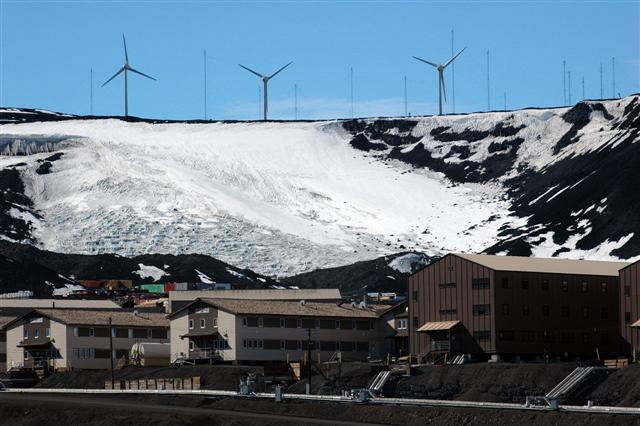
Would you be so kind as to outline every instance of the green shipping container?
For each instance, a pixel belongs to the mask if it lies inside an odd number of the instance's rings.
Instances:
[[[139,287],[143,290],[145,290],[151,293],[164,293],[164,284],[143,284]]]

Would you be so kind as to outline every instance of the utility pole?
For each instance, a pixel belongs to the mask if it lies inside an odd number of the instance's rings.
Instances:
[[[451,112],[455,113],[455,63],[451,63],[452,77],[452,105],[453,111]],[[455,56],[454,55],[454,30],[451,30],[451,57]]]
[[[350,67],[350,90],[351,110],[351,118],[354,118],[354,97],[353,78],[353,67]]]
[[[571,89],[571,71],[568,71],[568,98],[569,104],[570,106],[572,102]]]
[[[566,81],[566,62],[567,61],[563,60],[563,106],[566,106],[567,104],[567,100]]]
[[[90,115],[94,116],[93,115],[93,72],[91,67],[90,72]]]
[[[585,92],[585,84],[584,75],[582,78],[582,99],[584,100],[586,99]]]
[[[404,116],[406,117],[408,116],[408,112],[407,93],[407,78],[408,77],[404,76]]]
[[[615,70],[615,57],[612,57],[612,98],[615,99],[616,97],[616,93]]]
[[[600,99],[603,99],[604,97],[603,78],[603,67],[601,62],[600,65]]]
[[[204,52],[204,61],[203,59],[204,65],[204,115],[204,119],[207,120],[207,54],[205,49]]]
[[[506,92],[507,91],[503,92],[504,109],[505,112],[507,110],[506,101],[507,97]]]
[[[297,84],[294,84],[294,119],[297,120],[298,118],[298,110],[297,91]]]
[[[490,103],[490,70],[489,66],[490,62],[490,54],[488,49],[487,51],[487,110],[489,111],[491,110]]]
[[[259,121],[262,117],[262,91],[260,87],[258,89],[258,96],[259,114],[258,119]]]
[[[306,391],[307,395],[311,393],[311,377],[312,373],[311,364],[311,328],[308,328],[308,332],[307,353],[307,367],[308,381]]]
[[[112,319],[110,316],[108,320],[109,327],[109,331],[110,353],[110,362],[111,384],[111,389],[114,389],[115,382],[114,371],[114,365],[113,344],[113,338]]]

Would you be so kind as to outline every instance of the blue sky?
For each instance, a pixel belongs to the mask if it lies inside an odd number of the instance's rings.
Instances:
[[[451,29],[455,30],[455,48],[468,47],[455,64],[456,113],[487,110],[486,51],[491,51],[491,107],[502,108],[504,91],[509,109],[531,106],[557,106],[563,104],[562,59],[572,73],[572,102],[581,99],[584,76],[587,99],[600,97],[599,66],[603,63],[605,97],[612,97],[612,57],[616,57],[616,91],[623,95],[640,92],[640,3],[636,1],[581,2],[523,1],[426,2],[308,1],[254,2],[160,1],[0,1],[0,105],[42,108],[78,114],[89,114],[90,68],[94,71],[94,114],[123,114],[123,81],[121,77],[99,88],[123,63],[122,32],[126,34],[131,66],[158,79],[157,83],[132,74],[129,81],[129,114],[146,117],[183,119],[203,117],[203,49],[208,54],[208,116],[220,119],[257,119],[260,80],[237,66],[238,62],[268,74],[292,59],[294,63],[269,84],[270,114],[272,118],[294,118],[294,83],[298,86],[299,118],[332,118],[350,116],[349,67],[354,69],[355,116],[404,115],[404,75],[408,82],[408,110],[415,115],[437,112],[437,72],[411,58],[412,54],[436,62],[445,62],[451,54]],[[453,111],[451,72],[445,74],[448,96],[445,111]]]

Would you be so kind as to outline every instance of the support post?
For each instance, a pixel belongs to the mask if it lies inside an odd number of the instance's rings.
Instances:
[[[113,338],[112,319],[110,316],[108,320],[109,327],[109,331],[110,353],[110,363],[111,385],[111,389],[114,389],[114,381],[115,383],[114,374],[114,366],[113,345]]]

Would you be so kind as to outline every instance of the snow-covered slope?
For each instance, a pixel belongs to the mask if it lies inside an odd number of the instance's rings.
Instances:
[[[600,166],[583,160],[624,149],[628,162],[637,159],[638,146],[638,96],[614,101],[580,104],[572,109],[530,110],[397,120],[359,120],[343,122],[280,123],[180,123],[160,124],[104,119],[11,123],[0,125],[0,169],[18,171],[24,185],[25,202],[5,205],[5,215],[13,218],[12,227],[31,222],[30,232],[3,232],[5,238],[33,242],[50,251],[81,253],[201,253],[269,275],[281,276],[368,259],[403,250],[420,250],[432,255],[448,251],[523,251],[523,243],[534,254],[557,254],[558,249],[580,249],[580,243],[595,227],[589,212],[606,212],[612,201],[603,197],[589,210],[576,204],[563,220],[535,217],[583,185],[551,169],[561,163],[563,170],[580,161],[584,180]],[[616,255],[629,258],[640,254],[637,224],[621,224],[616,232],[569,256],[609,258],[631,241],[633,248]],[[580,230],[562,234],[557,226]],[[637,217],[637,204],[628,206]]]

